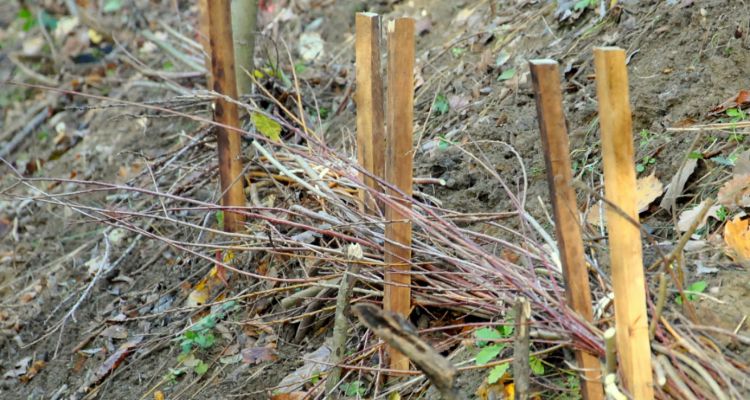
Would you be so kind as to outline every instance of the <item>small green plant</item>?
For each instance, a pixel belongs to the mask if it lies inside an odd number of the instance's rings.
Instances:
[[[349,382],[341,384],[341,389],[345,395],[351,397],[356,396],[363,397],[366,393],[366,388],[364,384],[359,380],[355,380],[357,381]]]
[[[466,49],[459,47],[455,47],[451,48],[451,53],[454,58],[460,58],[466,51]]]
[[[694,151],[696,150],[689,152],[688,158],[691,159],[699,160],[703,159],[703,153],[699,151]]]
[[[479,350],[475,357],[475,361],[477,365],[485,365],[498,357],[506,347],[506,343],[494,343],[501,340],[506,340],[512,337],[514,330],[512,319],[508,324],[495,328],[486,327],[478,330],[474,333]],[[488,374],[488,383],[493,384],[500,380],[510,368],[510,363],[503,363],[492,368]],[[529,360],[532,372],[536,375],[544,375],[545,369],[542,360],[532,355]]]
[[[449,103],[445,95],[441,94],[438,94],[435,98],[435,100],[433,104],[433,108],[439,115],[446,114],[449,110]]]
[[[216,212],[216,219],[218,227],[221,230],[223,230],[224,226],[224,214],[222,210],[220,210]]]
[[[690,285],[686,288],[685,288],[684,292],[688,301],[695,301],[700,293],[704,292],[708,285],[706,281],[696,281]],[[680,305],[683,305],[682,297],[678,294],[675,299],[676,303]]]
[[[511,79],[515,76],[516,72],[516,68],[512,68],[504,70],[503,71],[497,78],[497,81],[505,81]]]
[[[26,8],[21,8],[18,13],[18,19],[23,20],[22,30],[27,32],[36,25],[37,21],[30,10]]]
[[[730,122],[734,123],[743,121],[747,119],[747,113],[742,110],[743,109],[735,108],[731,108],[726,110],[726,113],[729,118],[730,116]]]
[[[642,149],[648,146],[650,143],[652,139],[652,134],[646,129],[644,129],[639,132],[640,141],[639,139],[639,147]]]
[[[653,165],[656,163],[656,159],[652,157],[648,156],[645,156],[641,161],[641,162],[636,164],[636,171],[639,173],[644,172],[647,168],[648,166]]]
[[[722,222],[726,221],[726,220],[729,215],[729,210],[723,205],[719,207],[719,208],[716,212],[716,217]]]
[[[180,342],[181,353],[176,360],[187,367],[191,367],[196,374],[201,375],[206,373],[209,366],[201,359],[195,356],[196,351],[210,349],[216,342],[216,338],[213,331],[218,321],[226,317],[227,314],[237,308],[236,302],[231,301],[221,305],[219,310],[202,318],[176,339]],[[174,380],[182,374],[174,372],[176,371],[186,372],[178,368],[170,371],[167,375],[168,380]]]

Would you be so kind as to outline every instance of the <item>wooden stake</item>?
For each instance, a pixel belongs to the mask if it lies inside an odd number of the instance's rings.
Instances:
[[[210,37],[210,46],[212,53],[212,61],[213,87],[214,91],[234,99],[238,98],[235,74],[231,24],[230,0],[213,0],[208,2]],[[244,207],[245,199],[241,174],[242,168],[240,159],[241,145],[240,133],[225,127],[217,127],[218,154],[223,207]],[[220,98],[215,101],[214,120],[225,126],[239,128],[238,109],[235,103]],[[224,212],[224,229],[229,232],[239,231],[244,221],[242,214],[231,212]]]
[[[355,96],[357,108],[357,153],[359,164],[370,173],[380,178],[384,178],[385,156],[385,137],[383,101],[383,86],[381,68],[381,16],[371,13],[357,13],[356,18],[356,36],[355,41],[356,75],[357,88]],[[360,197],[367,209],[371,211],[376,207],[375,203],[367,199],[366,190],[361,190]],[[367,176],[363,176],[364,183],[373,190],[379,190],[375,180]]]
[[[539,124],[546,162],[547,176],[555,220],[557,240],[563,271],[568,305],[586,321],[593,322],[592,302],[580,226],[580,222],[575,193],[572,187],[572,173],[568,135],[563,107],[558,64],[552,60],[534,60],[529,63],[535,95]],[[600,363],[597,357],[589,353],[578,350],[576,356],[578,367],[583,370],[581,393],[584,400],[597,400],[603,398],[603,389],[600,377]]]
[[[639,228],[608,206],[606,214],[608,229],[611,267],[614,292],[617,351],[622,368],[624,385],[633,399],[654,399],[651,363],[651,353],[648,335],[648,320],[646,308],[641,238]],[[594,50],[605,187],[605,198],[633,221],[639,221],[636,206],[636,184],[631,113],[629,101],[628,81],[624,50],[611,47],[602,47]]]
[[[415,60],[415,19],[402,17],[388,23],[387,33],[388,43],[388,64],[387,68],[388,84],[386,117],[387,115],[385,170],[386,180],[409,197],[412,193],[413,175],[413,75]],[[408,215],[399,209],[408,208],[412,205],[405,199],[398,205],[390,205],[386,207],[386,227],[385,260],[386,264],[384,298],[384,309],[407,317],[410,312],[410,268],[407,263],[411,257],[411,222]],[[390,369],[409,370],[409,359],[393,348],[389,348],[390,362]],[[389,196],[399,197],[395,191],[389,190]]]

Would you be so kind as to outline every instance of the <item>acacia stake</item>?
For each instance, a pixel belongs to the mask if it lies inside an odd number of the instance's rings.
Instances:
[[[241,174],[242,168],[240,159],[241,145],[241,140],[239,132],[230,128],[239,128],[238,109],[236,104],[223,98],[218,98],[215,103],[214,120],[224,126],[216,127],[217,133],[220,178],[222,193],[222,202],[224,207],[244,207],[245,199]],[[235,73],[230,8],[230,0],[212,0],[208,2],[211,57],[211,69],[213,77],[213,91],[237,100],[237,90]],[[244,221],[243,215],[235,212],[224,212],[224,229],[229,232],[239,231]]]
[[[412,194],[413,174],[413,75],[415,60],[415,19],[402,17],[390,22],[387,29],[388,47],[387,77],[388,81],[387,108],[385,174],[387,182],[402,192],[407,198],[396,200],[401,197],[395,190],[388,190],[388,194],[397,204],[386,205],[386,237],[384,258],[386,263],[384,297],[384,309],[407,317],[410,312],[411,279],[409,262],[411,257],[412,225],[406,210],[411,207],[410,198]],[[390,369],[409,370],[409,359],[389,346]]]
[[[639,221],[636,206],[636,184],[632,130],[631,110],[629,100],[628,81],[624,49],[610,47],[602,47],[594,49],[594,56],[600,124],[606,200],[621,211],[608,206],[606,212],[615,308],[615,320],[617,351],[622,368],[624,385],[633,398],[646,400],[654,398],[651,358],[646,307],[640,228],[619,213],[621,212],[633,221]]]
[[[567,304],[587,322],[593,322],[592,302],[581,233],[580,222],[575,193],[572,187],[572,172],[568,136],[561,93],[558,63],[552,60],[534,60],[529,63],[535,95],[539,123],[546,164],[547,176],[554,214],[556,233],[565,283]],[[600,377],[600,363],[596,356],[581,350],[576,350],[576,360],[584,375],[581,380],[581,393],[584,400],[596,400],[603,399],[603,389]]]

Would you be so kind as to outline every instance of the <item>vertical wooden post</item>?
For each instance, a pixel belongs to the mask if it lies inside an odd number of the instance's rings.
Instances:
[[[534,90],[539,124],[546,163],[547,177],[555,220],[557,241],[563,270],[568,305],[584,319],[589,322],[593,321],[592,302],[581,233],[580,222],[575,193],[572,187],[572,173],[568,135],[562,100],[558,63],[552,60],[534,60],[529,63]],[[597,357],[578,349],[576,356],[578,367],[583,370],[581,393],[584,400],[596,400],[603,399],[603,390],[600,378],[600,363]]]
[[[383,98],[383,88],[381,68],[381,17],[373,13],[357,13],[356,18],[355,52],[356,64],[356,80],[357,86],[355,95],[357,110],[357,155],[360,166],[370,173],[380,178],[384,178],[385,156],[385,124]],[[369,212],[376,207],[375,203],[367,198],[366,191],[362,190],[359,195]],[[364,183],[373,190],[379,190],[375,180],[367,176],[363,176]]]
[[[614,289],[616,341],[619,358],[622,368],[625,387],[634,399],[654,399],[647,315],[640,229],[608,206],[606,214],[608,230],[612,278]],[[624,49],[603,47],[594,49],[594,55],[599,112],[605,188],[605,198],[631,219],[638,222],[636,206],[636,179],[635,175],[631,112],[629,101],[628,81]]]
[[[230,10],[230,0],[212,0],[208,2],[210,37],[210,45],[212,57],[213,90],[233,99],[237,99],[237,89],[235,73]],[[223,207],[244,207],[245,199],[241,174],[242,168],[240,159],[241,145],[240,133],[222,126],[217,128],[218,154]],[[215,102],[214,120],[228,127],[239,127],[238,108],[235,103],[219,98]],[[227,232],[239,231],[244,221],[242,214],[227,211],[224,215],[224,227]]]
[[[387,77],[388,81],[386,117],[386,141],[385,172],[386,180],[408,196],[412,195],[413,173],[413,94],[414,90],[413,75],[415,60],[415,19],[402,17],[388,23],[387,31],[388,51]],[[410,313],[411,277],[409,272],[410,266],[405,262],[411,259],[411,222],[409,216],[390,204],[386,209],[386,228],[385,260],[386,264],[384,296],[384,310],[395,312],[405,317]],[[409,360],[402,354],[389,347],[390,365],[391,369],[409,370]],[[411,207],[407,199],[399,203],[403,207]],[[389,195],[396,196],[394,190],[389,190]]]

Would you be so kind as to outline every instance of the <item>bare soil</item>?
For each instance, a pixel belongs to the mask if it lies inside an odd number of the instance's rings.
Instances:
[[[348,92],[354,83],[353,48],[354,12],[368,10],[383,13],[385,21],[397,16],[414,16],[424,28],[417,40],[418,86],[415,104],[415,176],[442,179],[446,185],[425,185],[415,188],[440,202],[441,207],[468,213],[500,213],[514,209],[513,201],[524,201],[528,212],[542,222],[551,214],[534,101],[526,65],[529,59],[558,59],[563,72],[564,97],[576,177],[599,193],[602,183],[592,51],[594,46],[618,46],[627,50],[637,161],[655,159],[640,175],[654,173],[666,185],[674,176],[691,150],[727,156],[748,147],[743,141],[732,145],[729,132],[674,132],[667,128],[717,121],[708,111],[750,86],[750,9],[741,1],[624,1],[601,22],[593,10],[559,22],[553,5],[537,1],[412,1],[304,1],[292,8],[293,18],[278,23],[270,11],[260,20],[276,27],[259,39],[257,62],[275,59],[289,72],[285,45],[297,60],[296,40],[306,29],[320,32],[327,54],[298,72],[320,107],[331,111],[321,127],[327,141],[349,151],[353,143],[355,107]],[[323,314],[302,341],[294,341],[297,323],[273,324],[271,330],[245,323],[265,314],[285,318],[278,299],[259,301],[224,318],[216,346],[205,354],[212,368],[202,377],[189,370],[184,376],[170,377],[170,369],[179,368],[180,345],[175,339],[197,316],[185,306],[190,290],[212,265],[153,239],[131,236],[108,249],[110,263],[125,255],[115,269],[99,279],[74,313],[72,309],[92,279],[88,267],[107,251],[101,239],[113,231],[105,225],[53,202],[32,201],[33,191],[27,191],[27,199],[0,194],[0,361],[0,397],[6,399],[117,398],[126,399],[153,398],[156,387],[169,398],[266,399],[280,380],[305,363],[302,355],[318,349],[331,332],[331,313]],[[3,85],[0,133],[24,116],[35,103],[59,96],[55,121],[67,124],[67,134],[57,135],[54,125],[44,124],[5,160],[30,177],[72,178],[125,184],[137,174],[147,174],[150,161],[168,159],[203,131],[202,123],[137,107],[101,107],[101,100],[7,84]],[[710,283],[705,296],[694,302],[702,325],[723,328],[749,338],[750,288],[746,267],[735,263],[718,248],[685,254],[685,282],[703,279]],[[206,102],[180,102],[172,91],[134,86],[136,71],[116,57],[71,72],[81,77],[114,62],[115,76],[77,89],[87,93],[181,108],[184,112],[210,119]],[[194,2],[177,2],[179,19],[166,2],[133,2],[122,11],[122,18],[110,17],[100,22],[122,32],[124,47],[134,46],[142,28],[159,29],[159,19],[189,36],[192,31],[181,24],[198,25]],[[182,195],[209,202],[217,201],[216,171],[208,160],[215,150],[213,142],[202,140],[175,162],[187,172],[173,183]],[[8,58],[28,36],[18,35],[18,4],[0,4],[0,80],[32,81]],[[687,208],[714,194],[732,171],[704,158],[677,202],[678,209]],[[640,218],[653,237],[644,241],[649,264],[657,253],[653,243],[669,243],[658,251],[668,251],[676,239],[675,218],[655,203]],[[244,346],[254,340],[257,347],[274,341],[278,359],[272,362],[223,363],[218,360]],[[96,377],[103,363],[125,343],[142,334],[144,343],[107,377]],[[128,202],[94,191],[86,194],[85,203],[126,211]],[[600,250],[595,257],[606,272],[608,255],[598,227],[587,226],[587,244]],[[233,294],[272,289],[276,286],[239,276],[231,285]],[[11,372],[26,357],[46,364],[24,383]],[[750,347],[726,338],[718,340],[741,361],[750,359]],[[472,372],[458,378],[471,398],[485,375]],[[179,231],[161,232],[156,222],[145,230],[185,241],[198,240]],[[66,9],[55,1],[32,2],[62,17]],[[514,239],[504,229],[483,225],[483,233]],[[543,390],[544,399],[572,395],[559,388]],[[245,255],[242,264],[249,269],[258,268],[259,255]],[[0,185],[8,194],[14,176],[5,172]],[[495,177],[500,176],[518,198],[510,198]],[[438,96],[451,104],[446,113],[436,109]],[[596,200],[581,192],[582,212]],[[434,398],[433,392],[414,392],[412,398]],[[198,89],[204,82],[198,77],[185,85]],[[510,68],[516,71],[508,80],[497,79]],[[119,336],[112,327],[122,327],[127,334]],[[273,271],[292,278],[295,272]],[[656,286],[655,279],[649,272],[649,285]],[[76,184],[61,182],[68,191]],[[516,227],[513,217],[503,222]],[[697,266],[714,271],[705,275]]]

